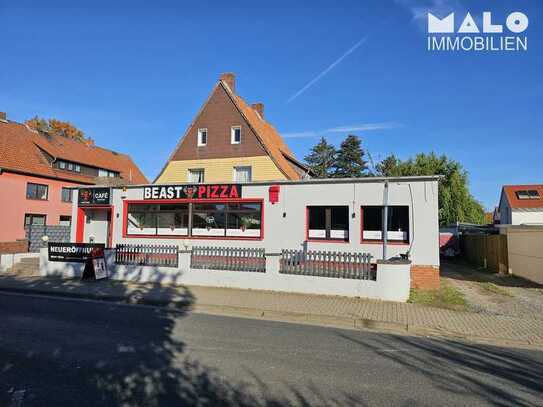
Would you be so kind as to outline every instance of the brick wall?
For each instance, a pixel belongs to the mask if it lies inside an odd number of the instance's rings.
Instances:
[[[411,265],[411,288],[419,289],[424,290],[436,289],[440,287],[439,271],[439,267],[434,266],[420,265]]]
[[[29,244],[28,245],[28,240],[25,239],[21,239],[13,242],[0,242],[0,254],[23,253],[28,252]]]

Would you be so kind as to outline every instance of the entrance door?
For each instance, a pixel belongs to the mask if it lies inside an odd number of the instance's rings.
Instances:
[[[83,243],[102,243],[109,247],[110,236],[111,210],[108,208],[85,208],[85,221],[83,239]]]

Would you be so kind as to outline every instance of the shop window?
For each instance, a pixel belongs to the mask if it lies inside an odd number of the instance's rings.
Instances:
[[[30,183],[27,183],[27,187],[26,196],[27,199],[44,200],[48,200],[48,186],[46,185]]]
[[[241,127],[239,126],[232,126],[231,129],[231,144],[240,144],[241,140]]]
[[[73,189],[63,187],[61,193],[61,198],[62,202],[68,202],[66,203],[72,202]]]
[[[129,204],[127,218],[127,235],[146,235],[150,236],[161,235],[184,236],[188,236],[188,212],[189,214],[188,204]]]
[[[188,172],[188,182],[191,183],[203,183],[205,178],[205,170],[203,169],[189,169]]]
[[[251,182],[252,180],[252,167],[250,166],[242,166],[238,167],[234,167],[234,181],[237,182]]]
[[[236,203],[234,204],[228,204],[227,209],[227,223],[226,236],[232,236],[259,237],[261,236],[261,203]]]
[[[197,146],[206,146],[207,144],[207,129],[198,129],[197,140]]]
[[[66,226],[71,226],[71,216],[63,216],[61,215],[59,219],[59,225]]]
[[[409,206],[388,206],[387,239],[390,241],[409,242]],[[383,206],[366,206],[362,208],[362,240],[367,241],[382,241],[383,237],[383,226],[384,210]]]
[[[309,240],[334,240],[349,241],[349,225],[348,206],[311,206],[307,208],[308,214],[308,229],[307,234]]]
[[[38,214],[25,214],[25,218],[24,222],[25,226],[30,225],[45,225],[46,223],[46,215]]]
[[[193,204],[192,221],[192,236],[225,236],[226,216],[226,204]]]

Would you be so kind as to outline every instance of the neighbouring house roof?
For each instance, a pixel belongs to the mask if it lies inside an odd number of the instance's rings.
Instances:
[[[78,183],[94,184],[98,181],[92,176],[54,168],[51,164],[51,160],[60,159],[98,168],[119,172],[124,184],[135,184],[148,183],[147,179],[128,155],[114,152],[97,146],[63,137],[40,133],[23,124],[11,121],[0,121],[0,168],[4,170],[70,181]]]
[[[509,204],[512,209],[543,209],[543,184],[535,184],[531,185],[507,185],[503,186],[502,191],[502,195],[504,194]],[[516,193],[520,191],[537,191],[539,195],[539,198],[533,199],[520,199]]]

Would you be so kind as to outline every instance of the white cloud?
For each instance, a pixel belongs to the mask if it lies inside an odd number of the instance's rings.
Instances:
[[[402,124],[394,122],[382,122],[380,123],[371,123],[352,125],[339,126],[337,127],[321,130],[313,130],[297,132],[285,133],[281,135],[285,138],[314,138],[334,133],[346,133],[360,131],[370,131],[391,129],[395,128],[402,127]]]

